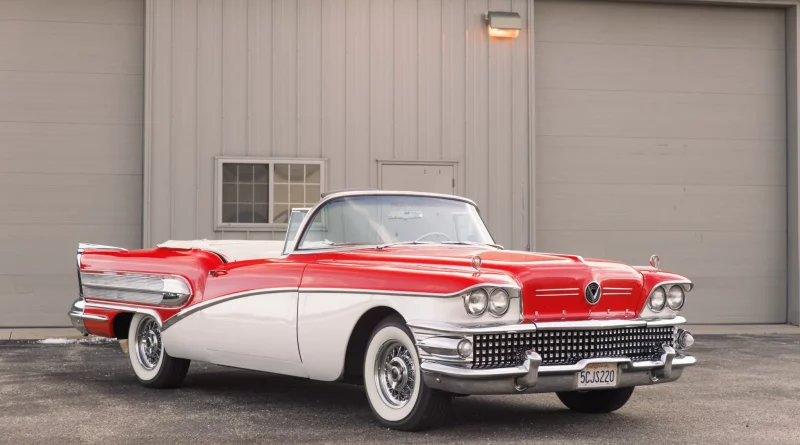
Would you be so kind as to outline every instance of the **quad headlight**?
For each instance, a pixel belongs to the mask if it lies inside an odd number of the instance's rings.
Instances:
[[[501,288],[498,288],[493,290],[489,296],[489,302],[488,309],[491,314],[495,316],[501,316],[507,312],[509,308],[510,304],[510,297],[507,291]]]
[[[685,294],[681,285],[672,285],[667,293],[667,304],[670,309],[677,311],[681,309],[684,303],[685,299]]]
[[[488,312],[491,316],[499,318],[505,316],[509,311],[515,300],[520,298],[519,289],[508,287],[497,287],[489,285],[474,288],[462,295],[464,306],[467,314],[473,317],[479,317]]]
[[[489,297],[486,291],[481,289],[474,290],[464,297],[465,308],[468,314],[475,317],[482,315],[487,309]]]
[[[641,318],[668,318],[675,317],[685,304],[686,293],[692,289],[693,285],[691,282],[664,282],[653,288],[648,297],[641,314]]]
[[[660,312],[664,308],[666,301],[666,294],[662,286],[658,286],[651,294],[648,302],[648,306],[655,312]]]

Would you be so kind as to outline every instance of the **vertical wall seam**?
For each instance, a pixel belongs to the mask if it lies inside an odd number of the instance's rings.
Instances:
[[[534,34],[535,30],[535,0],[529,0],[527,5],[528,29],[528,105],[528,204],[528,251],[536,251],[536,188],[535,165],[536,148],[535,140],[536,136],[535,131],[535,96],[535,38]]]
[[[294,90],[295,96],[295,156],[300,157],[299,129],[301,120],[300,115],[299,88],[300,90],[300,66],[299,61],[300,57],[299,32],[299,26],[300,2],[294,2],[295,14],[295,35],[294,39],[295,49],[295,86]]]
[[[510,86],[509,84],[511,102],[510,107],[509,121],[510,125],[510,140],[511,162],[511,172],[510,179],[511,185],[510,189],[511,193],[511,208],[509,210],[512,214],[510,230],[510,240],[512,248],[516,246],[514,228],[514,222],[516,213],[514,209],[516,204],[513,199],[514,193],[516,186],[516,178],[514,174],[515,158],[515,153],[516,149],[515,145],[514,120],[514,99],[515,95],[514,86],[514,77],[515,69],[514,60],[515,46],[519,40],[512,39],[510,51],[510,58],[509,62],[510,70]],[[513,12],[514,8],[513,0],[509,0],[509,10]],[[523,215],[526,209],[523,203],[523,208],[519,215]]]
[[[200,3],[196,1],[195,18],[195,107],[195,141],[194,145],[195,163],[195,171],[194,175],[195,179],[195,239],[200,238],[199,222],[200,218],[199,210],[200,198],[199,190],[200,186],[199,178],[201,170],[200,141],[200,85],[200,69],[199,65],[200,51],[200,22],[199,18],[200,12]]]
[[[222,156],[225,156],[224,132],[225,126],[225,70],[224,55],[225,39],[224,35],[225,29],[225,9],[223,4],[223,0],[219,0],[220,6],[220,114],[221,118],[220,137],[220,152]],[[213,185],[217,188],[217,183]]]
[[[344,152],[343,156],[344,158],[343,169],[345,181],[345,187],[348,187],[347,182],[347,159],[348,145],[347,143],[348,137],[348,76],[349,50],[348,45],[348,28],[347,24],[348,20],[347,5],[345,2],[344,25],[344,35],[345,39],[344,44],[345,49],[344,78],[344,102]]]
[[[367,150],[368,155],[366,160],[367,164],[368,179],[368,183],[372,183],[373,176],[372,171],[374,164],[372,160],[373,156],[372,131],[372,47],[372,1],[368,0],[368,50],[366,58],[367,60],[368,73],[367,96],[368,117],[367,126],[368,131]]]
[[[463,112],[464,134],[464,143],[461,148],[464,161],[464,195],[468,196],[467,176],[468,162],[467,150],[468,142],[468,110],[467,112],[469,98],[468,93],[468,82],[467,78],[468,74],[468,58],[469,52],[468,48],[470,39],[469,38],[469,32],[467,18],[467,5],[464,3],[464,12],[463,16],[464,30],[464,58],[464,67],[463,71],[464,75],[464,103]]]
[[[275,8],[276,10],[275,0],[271,1],[270,30],[270,42],[271,46],[270,51],[270,115],[270,156],[274,156],[276,144],[275,131],[275,122],[276,118],[275,109],[275,41]]]
[[[421,120],[420,106],[421,98],[421,87],[422,83],[421,74],[422,69],[420,65],[420,54],[421,37],[419,31],[419,23],[420,19],[419,10],[419,2],[422,0],[418,0],[414,3],[416,8],[415,15],[415,35],[417,36],[416,55],[416,75],[417,79],[416,90],[416,94],[417,98],[416,103],[416,118],[417,122],[416,135],[416,159],[421,159],[421,127],[422,129]]]
[[[169,126],[169,137],[168,164],[170,189],[169,198],[169,239],[173,238],[175,230],[174,212],[175,192],[175,184],[174,180],[175,174],[173,161],[176,148],[176,140],[174,128],[175,113],[174,104],[175,89],[174,84],[174,66],[175,26],[176,19],[175,16],[175,0],[170,0],[170,62],[169,87],[170,92],[169,97],[169,111],[170,115]]]
[[[319,107],[320,111],[319,116],[319,140],[316,141],[317,145],[317,151],[320,157],[324,156],[325,151],[322,147],[322,143],[323,139],[322,135],[325,129],[325,113],[322,111],[325,110],[325,92],[325,87],[323,79],[325,77],[324,74],[325,59],[322,57],[325,39],[325,29],[323,25],[325,22],[324,16],[325,6],[325,0],[320,0],[319,5],[319,69],[320,73],[319,78]],[[322,184],[323,189],[327,190],[328,186],[327,184]],[[322,167],[326,168],[327,166]]]
[[[445,156],[444,143],[445,120],[444,117],[444,80],[445,76],[444,69],[445,47],[444,18],[444,0],[439,0],[440,10],[440,34],[439,38],[440,48],[440,98],[439,145],[439,159],[443,161]],[[452,191],[455,193],[455,189]]]
[[[397,51],[396,50],[396,6],[397,0],[393,0],[392,3],[393,12],[392,17],[392,68],[391,72],[392,78],[392,151],[392,158],[397,159],[397,151],[396,136],[396,109],[397,105],[396,88],[396,79],[395,72]],[[379,188],[382,186],[379,183]]]
[[[245,84],[246,88],[245,101],[245,118],[246,156],[251,156],[252,152],[251,121],[251,92],[253,89],[251,83],[252,55],[250,37],[249,21],[250,9],[250,2],[245,0],[245,15],[244,19],[245,35],[246,62],[245,73]]]
[[[143,168],[142,187],[142,198],[143,202],[142,215],[141,246],[146,248],[150,246],[151,232],[150,222],[151,216],[151,183],[152,178],[151,165],[152,160],[153,104],[153,69],[154,47],[153,43],[156,14],[154,12],[155,0],[145,0],[145,18],[144,65],[145,71],[144,82],[144,98],[143,149],[142,164]]]

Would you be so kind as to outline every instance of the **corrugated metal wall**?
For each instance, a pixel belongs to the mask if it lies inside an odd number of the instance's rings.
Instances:
[[[477,201],[497,241],[511,248],[524,249],[528,245],[529,143],[529,38],[526,30],[515,40],[489,40],[482,16],[487,10],[518,11],[528,27],[528,0],[479,1],[447,0],[149,0],[147,77],[152,80],[146,93],[146,119],[152,123],[146,132],[145,187],[145,244],[155,244],[167,239],[214,238],[282,239],[283,231],[214,232],[214,156],[305,157],[327,159],[327,189],[377,187],[377,160],[458,160],[459,193]]]

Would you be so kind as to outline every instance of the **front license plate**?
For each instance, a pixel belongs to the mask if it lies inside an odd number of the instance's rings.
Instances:
[[[590,364],[583,370],[578,372],[578,383],[577,388],[615,387],[617,383],[618,373],[618,366],[615,364]]]

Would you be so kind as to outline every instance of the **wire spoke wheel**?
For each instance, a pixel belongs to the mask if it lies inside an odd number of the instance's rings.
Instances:
[[[161,333],[160,328],[156,320],[151,317],[145,317],[138,324],[135,338],[138,363],[146,370],[152,370],[156,368],[161,360],[162,348]]]
[[[410,400],[416,386],[414,361],[407,347],[397,340],[390,340],[383,344],[375,359],[375,379],[379,394],[384,403],[395,409],[404,407]]]

